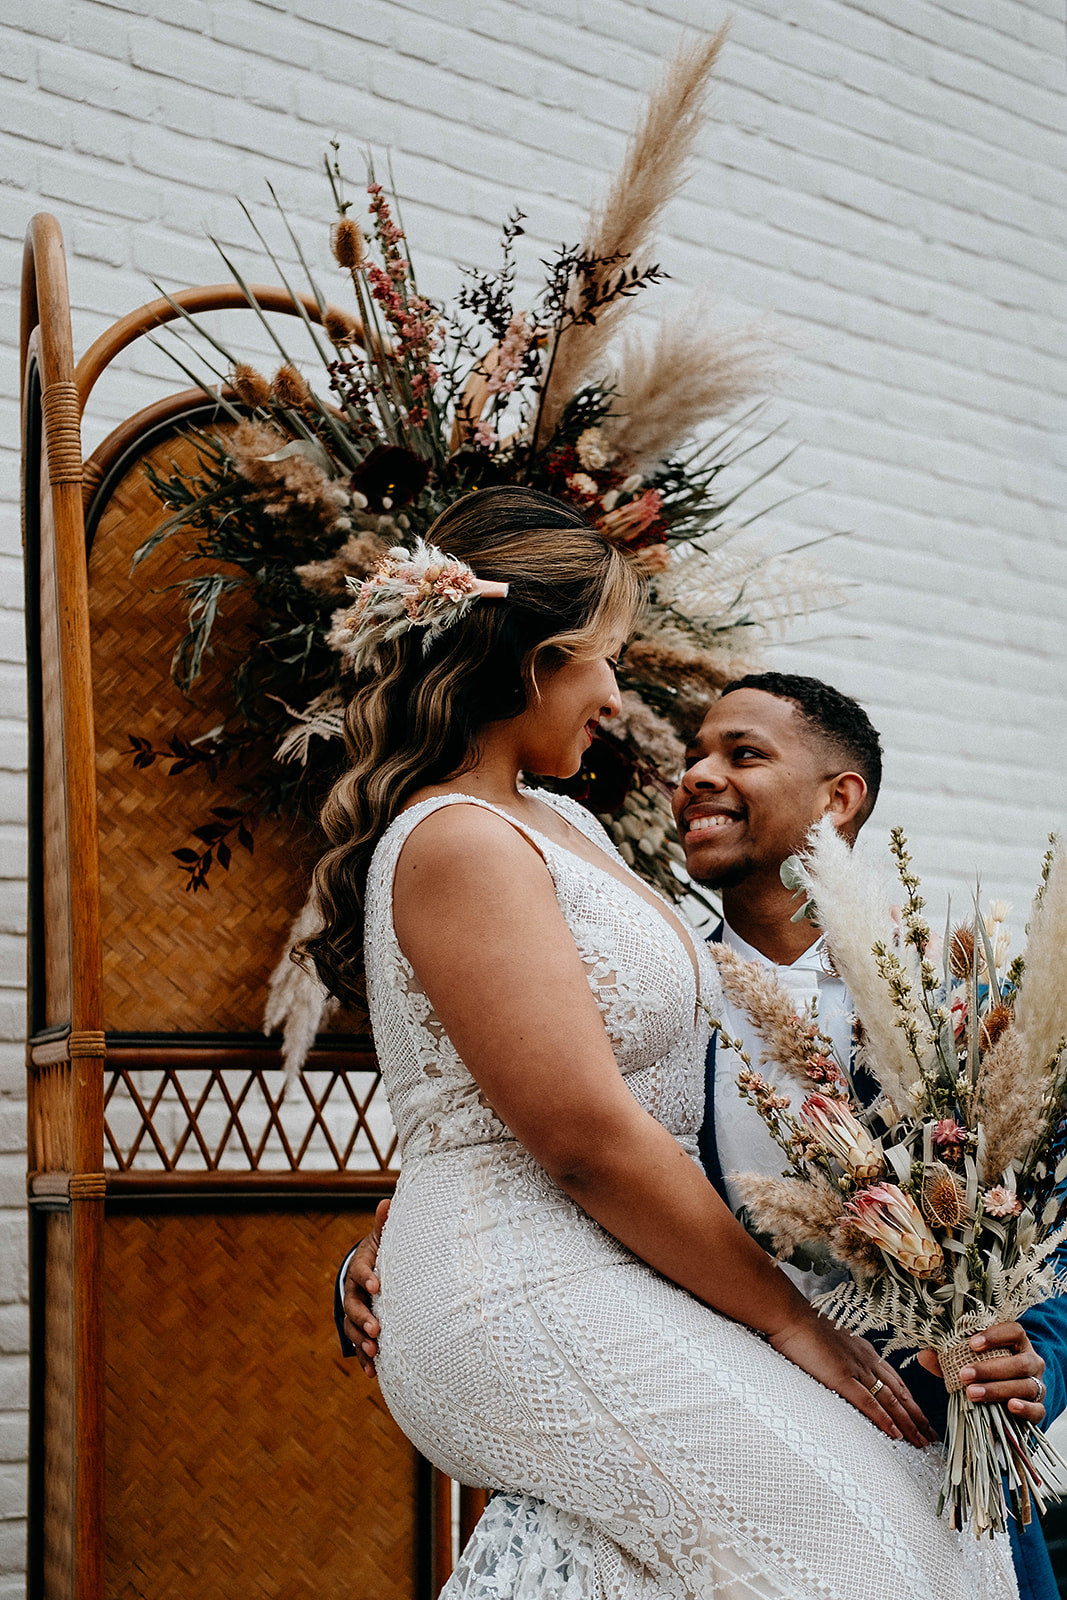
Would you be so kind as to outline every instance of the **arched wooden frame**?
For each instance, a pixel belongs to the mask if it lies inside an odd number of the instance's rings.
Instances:
[[[75,366],[62,236],[54,218],[41,215],[31,222],[24,254],[21,341],[23,512],[27,578],[26,605],[30,687],[30,920],[28,1078],[32,1333],[29,1595],[54,1600],[103,1600],[106,1592],[105,1463],[108,1412],[105,1373],[105,1218],[131,1216],[141,1205],[217,1204],[210,1196],[238,1191],[253,1206],[265,1195],[295,1205],[299,1194],[364,1205],[391,1188],[392,1173],[202,1173],[191,1188],[186,1174],[118,1172],[105,1167],[103,1075],[133,1047],[108,1040],[102,1007],[98,832],[85,511],[105,497],[108,478],[145,437],[205,402],[198,390],[167,397],[116,428],[83,466],[79,424],[86,400],[108,363],[135,339],[182,314],[248,307],[247,299],[233,283],[189,290],[132,311],[100,337]],[[452,1567],[451,1492],[447,1479],[426,1472],[422,1488],[424,1544],[415,1554],[413,1594],[434,1594]],[[315,300],[272,287],[251,287],[259,308],[323,320]],[[481,1497],[463,1491],[460,1524],[465,1538],[480,1511]],[[236,1043],[227,1061],[263,1059],[274,1046]],[[180,1066],[181,1049],[160,1052]]]

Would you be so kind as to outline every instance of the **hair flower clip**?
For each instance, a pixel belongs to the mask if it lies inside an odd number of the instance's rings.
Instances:
[[[361,580],[349,576],[346,581],[358,597],[350,609],[336,614],[330,637],[331,645],[354,660],[385,640],[396,637],[411,627],[423,628],[422,652],[426,653],[436,638],[463,616],[476,598],[506,598],[508,583],[478,578],[469,565],[416,538],[414,551],[395,546],[381,558],[371,576]]]

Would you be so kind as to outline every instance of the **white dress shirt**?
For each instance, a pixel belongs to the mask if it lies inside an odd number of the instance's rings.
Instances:
[[[743,1064],[737,1052],[724,1047],[719,1039],[715,1059],[715,1137],[729,1204],[736,1212],[743,1202],[734,1179],[739,1172],[755,1172],[765,1176],[781,1176],[786,1166],[786,1156],[772,1139],[760,1115],[741,1097],[736,1081]],[[745,959],[774,969],[779,984],[793,998],[798,1016],[815,1018],[820,1030],[832,1040],[838,1059],[847,1066],[850,1057],[852,1028],[851,1004],[843,982],[827,968],[824,938],[820,938],[791,965],[776,964],[745,941],[724,921],[723,942]],[[760,1072],[777,1093],[789,1098],[795,1110],[804,1097],[804,1089],[771,1061],[760,1064],[765,1045],[759,1031],[743,1010],[725,1002],[722,1021],[726,1033],[740,1041],[753,1069]],[[808,1297],[826,1291],[832,1280],[787,1267],[790,1277]]]

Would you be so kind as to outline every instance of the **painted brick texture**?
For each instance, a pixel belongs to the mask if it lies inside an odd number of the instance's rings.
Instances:
[[[823,675],[863,699],[885,738],[888,774],[873,828],[903,822],[928,883],[966,902],[978,869],[986,892],[1012,900],[1020,927],[1047,832],[1064,820],[1067,779],[1067,428],[1067,232],[1062,9],[1058,0],[935,0],[903,8],[892,0],[735,0],[713,121],[702,134],[693,178],[670,212],[660,255],[673,280],[663,299],[709,285],[726,315],[773,312],[788,335],[791,358],[773,414],[799,448],[780,475],[780,490],[807,489],[765,524],[776,546],[836,535],[817,555],[849,591],[845,607],[799,625],[770,655],[774,665]],[[528,214],[524,272],[532,279],[540,249],[578,236],[585,208],[615,164],[657,64],[683,30],[709,23],[700,0],[191,0],[0,0],[0,241],[4,310],[0,331],[0,904],[0,1347],[0,1597],[21,1592],[25,1257],[21,1209],[25,754],[17,479],[17,288],[22,236],[34,211],[54,211],[67,238],[76,351],[154,291],[224,278],[208,235],[237,250],[251,279],[272,277],[234,199],[240,195],[273,242],[284,243],[264,187],[269,177],[331,293],[344,296],[325,248],[330,195],[320,170],[326,141],[336,135],[355,179],[366,148],[391,159],[412,245],[429,293],[451,294],[462,262],[492,259],[501,221],[516,203]],[[175,382],[158,353],[136,346],[93,395],[85,447]]]

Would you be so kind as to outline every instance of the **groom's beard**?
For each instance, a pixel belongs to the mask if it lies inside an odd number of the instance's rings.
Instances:
[[[715,869],[709,874],[692,880],[701,886],[714,890],[730,889],[742,883],[752,875],[755,865],[751,859],[742,859]]]

